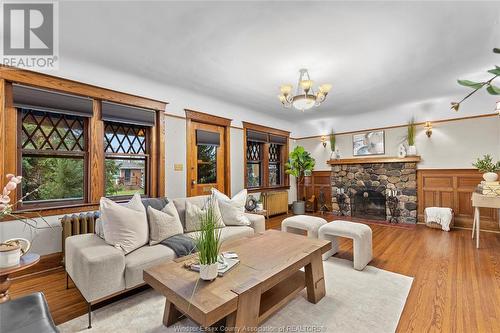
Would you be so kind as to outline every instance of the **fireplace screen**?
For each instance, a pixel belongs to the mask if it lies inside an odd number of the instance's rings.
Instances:
[[[373,190],[367,189],[357,191],[354,195],[352,207],[352,216],[361,218],[382,220],[386,220],[386,199],[384,194],[380,192]]]

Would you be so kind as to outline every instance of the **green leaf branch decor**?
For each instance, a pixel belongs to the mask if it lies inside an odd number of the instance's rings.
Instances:
[[[201,214],[199,218],[200,220],[200,229],[196,238],[195,239],[195,244],[198,251],[198,257],[201,265],[209,265],[217,263],[221,244],[221,229],[218,219],[220,218],[215,212],[215,205],[217,205],[217,201],[212,196],[207,203],[207,208]]]
[[[500,66],[494,66],[496,67],[487,71],[494,76],[486,81],[482,82],[477,82],[469,80],[457,80],[458,84],[473,89],[473,90],[458,102],[451,102],[451,109],[455,111],[459,111],[460,105],[475,93],[485,87],[488,93],[492,95],[500,95],[500,87],[494,85],[492,82],[500,76]],[[500,48],[494,48],[493,51],[495,53],[500,54]]]
[[[492,157],[488,154],[483,156],[483,158],[478,158],[472,165],[478,169],[479,171],[484,173],[489,172],[496,172],[500,171],[500,161],[495,162],[494,164]]]
[[[332,129],[329,136],[330,146],[332,152],[334,152],[336,147],[336,137],[333,129]]]
[[[407,126],[407,137],[408,145],[410,146],[415,146],[416,126],[414,118],[411,118],[411,119]]]

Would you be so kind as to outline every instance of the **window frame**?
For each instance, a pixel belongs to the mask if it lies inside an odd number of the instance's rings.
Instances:
[[[264,144],[259,142],[249,140],[245,140],[245,161],[246,159],[245,168],[245,188],[250,189],[254,189],[261,188],[263,185],[263,164],[264,148]],[[254,164],[259,165],[259,185],[257,186],[249,186],[248,183],[248,175],[247,171],[249,163],[250,164]],[[259,160],[248,160],[247,154],[248,152],[248,142],[255,142],[253,143],[259,145],[259,151],[260,153]]]
[[[24,110],[30,110],[51,113],[58,115],[62,113],[57,112],[43,111],[32,109],[15,108],[17,116],[16,132],[18,145],[17,150],[17,168],[19,174],[22,174],[22,165],[23,157],[47,157],[52,156],[58,158],[75,158],[83,160],[83,194],[82,198],[52,199],[43,200],[23,201],[17,205],[17,210],[27,210],[58,207],[80,205],[88,202],[88,181],[89,149],[88,134],[89,136],[88,125],[89,122],[87,117],[80,117],[83,121],[83,132],[84,146],[82,152],[63,151],[56,153],[52,150],[46,151],[42,149],[22,149],[23,125],[23,117],[22,115]],[[22,186],[18,186],[16,190],[17,198],[23,197]]]
[[[251,192],[260,192],[268,190],[289,189],[289,176],[285,172],[285,164],[288,159],[289,147],[289,132],[256,124],[245,122],[243,122],[243,127],[244,135],[243,139],[244,149],[244,188]],[[252,162],[247,160],[247,149],[249,140],[247,140],[247,131],[249,130],[262,133],[267,135],[268,139],[270,135],[282,136],[286,138],[286,144],[277,144],[280,148],[280,162],[270,162],[269,159],[270,155],[269,151],[271,143],[269,141],[261,143],[261,183],[259,187],[248,187],[247,166]],[[270,185],[269,178],[269,164],[279,164],[280,181],[280,185]]]
[[[144,160],[145,165],[144,170],[144,193],[140,193],[141,197],[150,197],[151,181],[150,159],[151,157],[150,151],[151,147],[151,129],[147,127],[110,121],[103,121],[103,148],[104,158],[103,162],[104,164],[103,175],[104,187],[102,196],[115,201],[124,201],[129,199],[134,195],[106,195],[106,168],[105,163],[107,159],[126,160],[130,160],[137,159]],[[138,127],[144,127],[145,134],[144,137],[145,138],[144,149],[145,153],[134,154],[132,153],[124,153],[106,152],[106,141],[105,137],[106,133],[106,124],[107,122],[123,126]]]

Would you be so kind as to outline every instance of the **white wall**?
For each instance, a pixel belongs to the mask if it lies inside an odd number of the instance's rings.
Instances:
[[[453,121],[433,124],[433,132],[431,138],[427,137],[422,126],[417,126],[416,144],[418,153],[422,158],[422,162],[418,163],[418,168],[424,169],[433,168],[472,168],[471,164],[476,158],[488,153],[496,159],[500,159],[500,117],[494,117],[488,117]],[[330,148],[329,141],[325,149],[322,145],[319,138],[309,138],[311,139],[296,140],[296,145],[304,146],[313,156],[316,160],[315,170],[330,170],[326,162],[330,156]],[[406,126],[385,130],[385,155],[379,156],[397,156],[399,144],[406,138]],[[352,143],[352,134],[336,135],[336,145],[340,152],[341,158],[353,158]]]
[[[417,127],[416,143],[418,154],[422,157],[422,161],[416,165],[418,169],[442,169],[472,168],[471,163],[478,157],[489,154],[496,160],[500,159],[500,116],[489,117],[460,120],[433,124],[433,132],[431,138],[427,137],[422,126]],[[312,138],[295,140],[295,145],[303,146],[316,160],[315,170],[331,170],[326,162],[330,157],[330,146],[329,141],[325,149],[321,143],[320,138]],[[397,156],[399,143],[406,137],[406,126],[385,130],[385,155],[379,156]],[[341,158],[352,158],[352,134],[336,135],[336,146],[340,150]],[[295,192],[295,183],[290,183],[293,187]]]

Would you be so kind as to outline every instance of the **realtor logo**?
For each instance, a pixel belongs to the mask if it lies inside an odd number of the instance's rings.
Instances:
[[[21,3],[11,3],[3,3],[2,9],[3,27],[3,40],[2,44],[3,48],[3,56],[2,63],[5,65],[30,69],[56,69],[58,57],[57,13],[57,3],[53,2]]]

